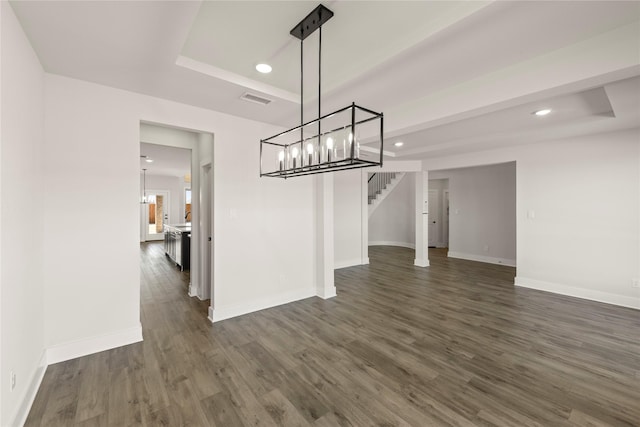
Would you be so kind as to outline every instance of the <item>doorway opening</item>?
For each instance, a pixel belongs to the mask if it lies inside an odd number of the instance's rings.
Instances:
[[[186,224],[185,213],[187,205],[185,187],[190,187],[191,175],[191,149],[167,146],[150,143],[140,142],[140,156],[141,168],[146,170],[143,176],[142,189],[142,195],[146,202],[141,204],[141,241],[150,241],[163,240],[167,226]]]
[[[429,179],[428,183],[429,187],[428,196],[429,215],[428,232],[428,248],[448,248],[449,230],[448,203],[449,189],[449,179]]]
[[[516,267],[517,230],[516,223],[516,161],[498,164],[475,166],[433,171],[429,171],[429,204],[439,205],[434,214],[438,215],[437,224],[429,223],[429,247],[446,248],[448,257]]]
[[[407,263],[412,264],[415,258],[416,238],[416,172],[391,172],[382,174],[376,173],[369,173],[367,178],[368,194],[368,242],[369,250],[375,250],[374,246],[390,246],[409,249],[404,251],[399,251],[403,258],[407,258]],[[373,181],[382,177],[382,181],[377,184]]]
[[[188,295],[203,300],[211,299],[213,282],[213,259],[211,247],[213,243],[213,137],[211,133],[193,131],[162,125],[141,122],[140,127],[140,155],[141,169],[146,169],[146,195],[149,203],[141,205],[140,242],[163,240],[166,261],[189,276]],[[140,187],[141,197],[145,189],[141,181]]]

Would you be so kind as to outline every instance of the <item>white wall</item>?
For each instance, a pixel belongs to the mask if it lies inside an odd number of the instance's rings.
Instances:
[[[512,162],[504,164],[430,172],[430,178],[448,179],[449,185],[450,214],[449,219],[449,257],[516,266],[516,165]]]
[[[362,169],[356,169],[334,173],[334,258],[335,268],[340,268],[362,264],[362,259],[362,182]]]
[[[215,210],[214,214],[215,292],[211,316],[216,320],[314,295],[313,268],[313,189],[309,178],[282,180],[259,178],[259,158],[258,141],[265,135],[277,133],[280,128],[189,106],[57,76],[47,75],[47,155],[50,161],[47,170],[48,189],[44,204],[47,208],[46,249],[51,255],[46,264],[47,288],[47,338],[49,346],[66,344],[79,339],[87,340],[105,334],[126,334],[139,327],[139,282],[138,227],[139,133],[140,121],[159,123],[214,134],[214,174]],[[53,250],[62,240],[66,247],[85,248],[74,255],[74,263],[67,263],[67,253]],[[68,211],[87,212],[79,218],[98,216],[102,221],[71,221]],[[99,304],[75,304],[78,295],[91,295]],[[101,236],[100,245],[91,245],[85,236]],[[85,159],[98,157],[99,161],[88,167]],[[100,194],[104,199],[94,200]]]
[[[520,194],[518,209],[518,270],[516,283],[640,308],[640,289],[631,288],[632,279],[640,277],[640,233],[638,221],[640,214],[640,132],[636,131],[604,135],[557,143],[524,155],[518,161],[518,190]]]
[[[640,276],[640,130],[633,130],[561,140],[504,149],[425,160],[425,170],[436,170],[517,161],[516,181],[517,267],[516,284],[529,287],[616,304],[640,308],[640,290],[632,287],[632,279]]]
[[[0,376],[0,426],[20,425],[27,413],[30,403],[44,371],[43,264],[43,225],[44,219],[43,198],[44,194],[42,169],[43,163],[44,123],[44,73],[8,2],[2,1],[0,5],[1,73],[0,85],[1,97],[0,122],[0,193],[2,197],[0,213],[0,299],[1,303]],[[10,371],[16,372],[16,385],[13,392],[9,391]]]
[[[369,245],[391,245],[415,248],[415,217],[416,211],[415,180],[412,173],[406,173],[395,187],[384,200],[382,200],[369,219]]]
[[[191,149],[195,148],[200,138],[199,134],[194,132],[182,129],[170,127],[152,123],[144,122],[140,124],[140,140],[141,142],[176,148]]]
[[[201,133],[197,135],[200,156],[202,160],[205,165],[208,160],[212,160],[213,156],[213,135],[209,133]]]

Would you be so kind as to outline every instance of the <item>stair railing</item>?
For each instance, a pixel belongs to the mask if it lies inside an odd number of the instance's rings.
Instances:
[[[368,199],[369,205],[376,199],[377,195],[381,193],[394,178],[395,178],[396,174],[395,172],[380,172],[374,173],[368,178]]]

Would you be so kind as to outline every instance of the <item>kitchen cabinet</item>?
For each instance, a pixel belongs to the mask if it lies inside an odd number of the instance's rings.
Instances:
[[[165,254],[183,270],[190,268],[190,249],[191,225],[164,225],[164,244]]]

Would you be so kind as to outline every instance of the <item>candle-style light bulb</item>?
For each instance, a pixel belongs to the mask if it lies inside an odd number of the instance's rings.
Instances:
[[[327,153],[327,161],[330,162],[332,161],[332,154],[334,146],[334,142],[332,137],[328,137],[326,141]]]
[[[313,161],[313,158],[314,148],[312,143],[308,143],[307,146],[308,161],[308,165],[312,165]]]
[[[293,170],[294,169],[296,168],[296,162],[298,154],[298,150],[299,151],[297,147],[293,147],[292,150]]]
[[[348,140],[349,144],[348,145],[349,157],[351,157],[351,158],[355,156],[356,157],[354,152],[352,151],[353,133],[351,132],[349,132],[348,136]],[[345,156],[346,158],[346,155]]]
[[[283,150],[278,153],[279,166],[279,170],[282,171],[284,168],[284,162],[285,154],[284,150]]]

